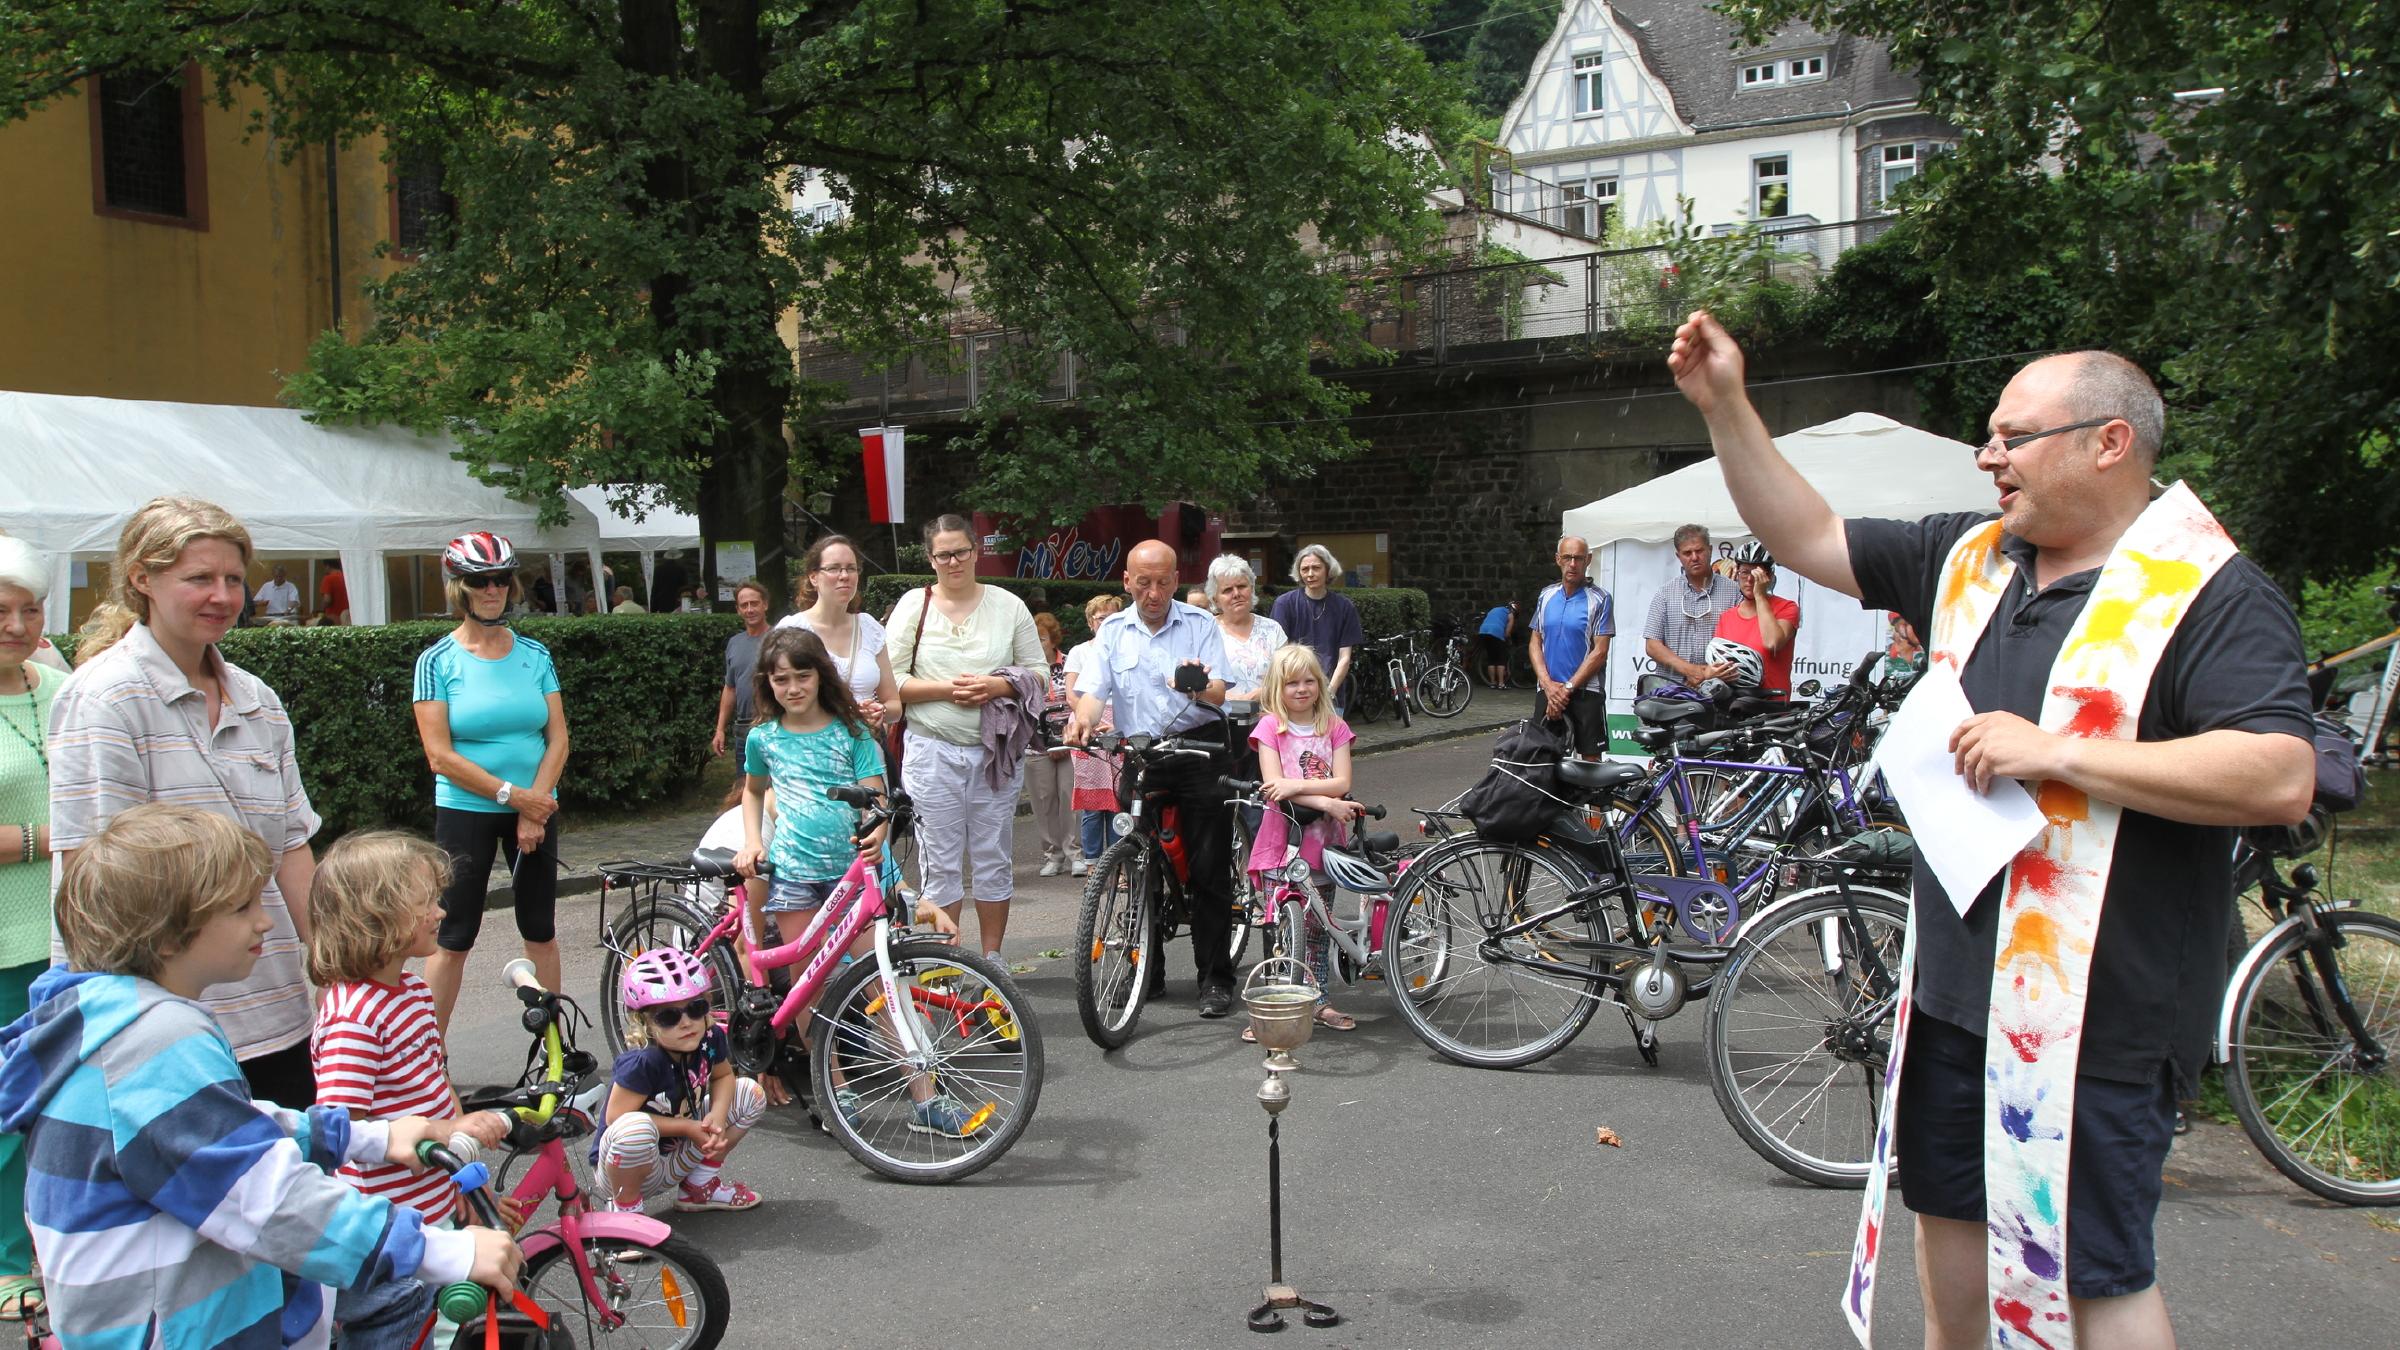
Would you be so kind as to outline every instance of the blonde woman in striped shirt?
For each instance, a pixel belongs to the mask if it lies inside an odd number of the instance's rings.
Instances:
[[[316,1100],[307,1047],[312,1007],[301,960],[315,863],[308,842],[320,826],[298,774],[293,729],[277,692],[223,657],[215,645],[247,606],[251,540],[241,522],[210,502],[161,496],[136,509],[122,531],[111,572],[112,594],[85,625],[77,673],[54,700],[49,733],[51,848],[64,859],[93,839],[112,818],[135,806],[153,802],[187,804],[225,816],[265,840],[274,862],[261,899],[272,925],[249,976],[205,990],[202,1001],[226,1033],[254,1097],[298,1111]]]

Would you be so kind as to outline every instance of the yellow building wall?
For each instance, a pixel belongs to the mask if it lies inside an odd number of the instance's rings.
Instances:
[[[104,216],[94,209],[95,140],[87,88],[0,132],[0,276],[0,390],[226,404],[276,405],[284,377],[302,366],[308,345],[334,321],[334,273],[324,145],[308,145],[286,164],[283,143],[263,133],[245,136],[256,102],[241,98],[228,110],[203,91],[200,119],[205,154],[206,228]],[[333,176],[338,204],[343,328],[355,335],[366,317],[358,286],[393,265],[372,256],[393,225],[380,141],[360,143],[338,154]]]

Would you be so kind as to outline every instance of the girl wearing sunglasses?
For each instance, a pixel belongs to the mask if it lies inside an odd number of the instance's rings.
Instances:
[[[746,1210],[761,1203],[755,1191],[720,1174],[727,1156],[764,1114],[768,1103],[758,1082],[734,1075],[727,1036],[710,1018],[712,979],[704,964],[677,948],[659,948],[644,953],[627,966],[620,985],[624,1006],[638,1015],[628,1034],[634,1045],[614,1061],[603,1126],[592,1153],[610,1204],[617,1211],[639,1212],[648,1201],[673,1192],[677,1211]]]

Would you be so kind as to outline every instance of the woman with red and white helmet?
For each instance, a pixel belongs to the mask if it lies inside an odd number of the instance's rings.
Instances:
[[[415,670],[414,709],[420,740],[435,777],[435,840],[452,858],[453,879],[444,892],[437,950],[424,969],[445,1032],[469,955],[480,929],[495,848],[510,867],[517,926],[543,988],[560,988],[561,970],[555,931],[557,788],[570,747],[558,676],[545,646],[508,628],[506,615],[523,599],[514,550],[503,536],[477,531],[455,538],[444,551],[445,591],[459,626],[420,655]]]
[[[766,1097],[757,1081],[734,1075],[727,1036],[711,1019],[712,979],[705,965],[678,948],[659,948],[644,952],[626,967],[619,990],[625,1008],[635,1014],[631,1047],[614,1062],[601,1131],[591,1154],[612,1208],[625,1211],[642,1210],[646,1200],[673,1192],[675,1210],[747,1210],[761,1202],[754,1191],[720,1175],[726,1157],[766,1112]]]

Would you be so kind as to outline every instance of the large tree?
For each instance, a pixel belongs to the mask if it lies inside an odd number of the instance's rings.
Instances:
[[[1927,104],[1967,133],[1926,177],[1914,234],[1940,300],[1995,332],[2049,327],[2054,340],[2114,345],[2162,370],[2178,415],[2167,447],[2245,543],[2296,596],[2300,578],[2353,578],[2400,557],[2400,467],[2392,437],[2400,419],[2400,363],[2390,355],[2400,324],[2400,177],[2392,167],[2400,114],[2400,8],[2373,0],[2184,0],[2096,5],[2069,0],[1727,0],[1754,37],[1790,20],[1889,42],[1896,65],[1919,74]],[[1992,312],[2015,296],[2032,326]]]
[[[762,572],[781,585],[782,500],[794,470],[818,478],[832,467],[786,439],[807,398],[779,323],[887,360],[961,313],[1023,330],[1022,361],[984,368],[982,504],[1067,520],[1095,501],[1182,497],[1223,503],[1340,445],[1348,392],[1311,374],[1310,360],[1356,344],[1327,255],[1362,255],[1423,240],[1428,159],[1407,136],[1442,116],[1436,81],[1400,34],[1409,0],[253,0],[57,0],[11,7],[0,21],[0,117],[23,116],[96,72],[200,65],[220,88],[260,91],[268,129],[288,146],[383,133],[402,155],[442,164],[456,217],[418,261],[370,289],[374,321],[362,341],[321,340],[289,396],[312,411],[455,431],[479,474],[535,500],[575,482],[643,481],[696,506],[711,537],[759,540]],[[787,195],[807,172],[830,174],[848,214],[829,225],[794,221]],[[1040,388],[1065,352],[1078,359],[1078,405],[1044,406]]]

